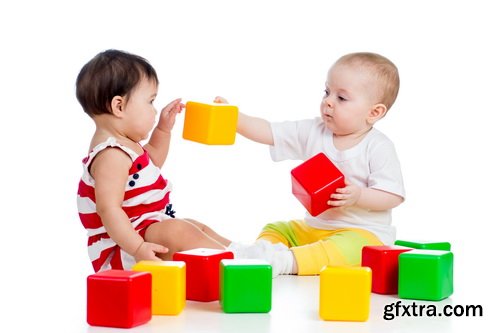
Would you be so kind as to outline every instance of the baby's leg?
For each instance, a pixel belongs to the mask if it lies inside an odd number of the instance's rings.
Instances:
[[[325,265],[338,265],[359,266],[361,262],[361,252],[364,245],[382,245],[381,241],[372,233],[361,229],[348,229],[326,230],[312,228],[303,221],[290,221],[273,223],[266,225],[259,236],[259,240],[263,240],[275,243],[282,243],[289,247],[293,256],[292,266],[288,263],[282,263],[285,259],[289,261],[290,256],[277,248],[263,244],[264,251],[253,251],[257,257],[261,256],[272,264],[277,274],[317,275]]]
[[[222,236],[214,231],[214,230],[202,223],[193,219],[185,218],[185,220],[197,226],[199,229],[210,237],[227,247],[231,242],[231,241]]]
[[[296,261],[299,275],[317,275],[323,267],[327,265],[336,266],[360,266],[362,247],[370,245],[384,245],[375,235],[368,231],[361,229],[342,229],[332,231],[331,236],[310,244],[300,246],[291,248]]]
[[[176,252],[199,248],[225,249],[224,245],[201,230],[199,226],[183,219],[170,219],[150,225],[147,229],[145,235],[145,241],[160,244],[169,248],[169,252],[159,256],[164,260],[172,260],[172,256]]]
[[[267,224],[263,229],[258,238],[257,242],[251,245],[246,246],[242,245],[231,245],[230,249],[235,253],[235,257],[246,258],[263,259],[269,262],[272,267],[273,277],[283,274],[297,274],[297,265],[293,254],[288,247],[300,245],[300,227],[303,221],[290,221],[288,222],[278,222]],[[298,236],[296,231],[298,231],[299,237]]]
[[[287,247],[295,246],[299,245],[296,234],[294,231],[294,225],[300,221],[280,221],[278,222],[270,223],[265,226],[264,227],[258,237],[259,240],[266,240],[274,244],[278,243],[282,243]]]

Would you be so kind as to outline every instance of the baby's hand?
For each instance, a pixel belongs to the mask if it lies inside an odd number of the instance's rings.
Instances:
[[[227,100],[224,98],[220,96],[216,96],[214,100],[214,103],[229,104]]]
[[[178,113],[179,113],[185,108],[185,104],[181,103],[181,97],[171,102],[162,109],[160,115],[158,126],[161,130],[169,132],[171,131],[175,123],[175,119]]]
[[[336,193],[331,194],[330,198],[335,200],[328,200],[327,204],[334,207],[348,206],[352,206],[356,204],[361,194],[361,188],[357,186],[350,183],[349,181],[345,180],[345,187],[337,189]]]
[[[144,260],[161,261],[161,259],[155,254],[164,254],[168,252],[168,248],[158,244],[146,242],[143,242],[138,248],[133,256],[137,262]]]

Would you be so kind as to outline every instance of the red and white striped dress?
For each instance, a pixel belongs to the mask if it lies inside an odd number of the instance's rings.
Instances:
[[[121,249],[107,234],[100,218],[96,212],[95,195],[95,182],[89,171],[89,166],[96,155],[103,150],[110,147],[120,148],[129,155],[133,163],[129,171],[129,175],[125,189],[122,207],[135,230],[143,237],[148,226],[154,223],[170,218],[165,212],[166,207],[169,203],[169,196],[171,189],[170,183],[162,177],[160,169],[152,163],[145,149],[143,154],[139,155],[132,150],[118,143],[115,138],[111,137],[106,141],[96,146],[83,161],[83,174],[79,183],[77,203],[80,219],[88,234],[88,253],[95,272],[111,269],[130,269],[135,263],[134,258]]]

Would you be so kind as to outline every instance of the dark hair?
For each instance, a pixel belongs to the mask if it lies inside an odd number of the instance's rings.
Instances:
[[[84,111],[90,116],[108,113],[111,113],[111,101],[116,96],[121,96],[126,97],[140,81],[143,77],[158,84],[158,78],[156,72],[146,59],[136,55],[117,50],[107,50],[98,54],[86,64],[82,68],[76,80],[76,96]]]

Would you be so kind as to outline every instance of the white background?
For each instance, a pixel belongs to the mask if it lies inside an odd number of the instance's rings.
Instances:
[[[500,54],[497,47],[500,22],[491,1],[123,1],[4,1],[0,6],[0,65],[1,219],[0,325],[17,324],[19,331],[50,326],[54,332],[60,327],[85,328],[85,277],[92,272],[86,253],[86,237],[76,212],[76,189],[81,170],[80,161],[86,154],[94,123],[84,114],[74,96],[74,83],[81,66],[99,52],[112,47],[145,56],[157,70],[160,80],[157,109],[175,98],[208,102],[220,94],[246,113],[272,120],[293,120],[318,116],[327,70],[338,57],[348,52],[367,51],[382,53],[398,65],[402,83],[397,103],[377,126],[395,142],[403,168],[408,199],[393,214],[399,238],[451,241],[455,255],[455,295],[462,304],[482,304],[488,316],[498,312],[497,250],[499,166],[498,145]],[[252,241],[266,222],[302,217],[303,209],[291,194],[289,172],[299,161],[272,163],[267,148],[238,137],[234,146],[207,146],[182,140],[183,115],[179,116],[164,173],[174,184],[173,199],[178,216],[197,218],[229,238],[240,241]],[[485,318],[474,321],[479,326]]]

